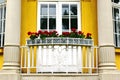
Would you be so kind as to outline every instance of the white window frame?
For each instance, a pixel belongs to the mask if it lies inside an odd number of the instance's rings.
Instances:
[[[59,13],[62,13],[62,4],[77,4],[78,7],[77,8],[78,24],[78,31],[81,30],[81,16],[80,12],[81,14],[80,9],[81,9],[80,6],[80,2],[75,2],[77,1],[73,2],[38,2],[38,9],[37,22],[37,30],[40,30],[40,7],[41,9],[40,5],[43,4],[56,4],[57,5],[56,8],[56,32],[57,30],[59,34],[62,34],[62,14]],[[71,31],[69,28],[69,33]],[[48,29],[47,29],[48,31],[50,30]],[[60,15],[57,15],[58,14]]]
[[[116,47],[120,47],[120,35],[119,31],[120,31],[118,28],[118,26],[116,26],[117,33],[116,31],[115,33],[115,26],[114,21],[119,22],[120,24],[120,20],[118,20],[114,19],[114,10],[113,13],[113,21],[114,33],[114,42]],[[119,19],[120,17],[120,2],[118,3],[116,3],[112,2],[112,8],[115,9],[113,8],[119,9]],[[115,36],[116,37],[117,34],[117,40],[116,40]]]
[[[6,13],[4,12],[7,12],[3,9],[6,7],[6,3],[4,2],[5,3],[0,3],[0,8],[2,8],[2,14],[0,15],[2,15],[0,19],[1,24],[0,28],[1,26],[2,29],[0,33],[1,37],[1,41],[0,39],[1,43],[0,41],[0,47],[3,47],[4,45],[4,40],[5,30],[5,26],[6,16],[5,18]]]

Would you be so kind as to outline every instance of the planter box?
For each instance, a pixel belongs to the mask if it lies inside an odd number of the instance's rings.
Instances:
[[[46,38],[42,40],[43,39],[38,39],[32,40],[28,39],[30,40],[27,40],[27,45],[72,45],[85,46],[93,46],[93,40],[92,39],[88,39],[74,38],[67,38],[53,37],[55,38],[52,37],[50,38]]]

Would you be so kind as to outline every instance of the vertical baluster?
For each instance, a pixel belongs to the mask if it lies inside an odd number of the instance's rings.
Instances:
[[[27,73],[30,73],[30,50],[31,50],[29,46],[28,48],[28,64],[27,69]]]
[[[32,59],[32,64],[31,62],[32,65],[30,66],[34,67],[34,45],[32,48],[32,55],[31,53]]]
[[[38,66],[36,65],[38,65],[37,61],[38,57],[37,56],[39,55],[37,55],[39,51],[39,47],[37,45],[36,47],[36,52],[35,59],[35,63],[36,63],[34,67],[36,67],[36,71],[37,73]]]
[[[83,56],[84,58],[83,53],[84,55],[83,50],[84,52],[83,47],[82,45],[81,48],[81,54],[82,52],[81,58],[82,62],[81,60],[82,64],[81,67],[80,65],[81,71],[82,74],[83,72],[84,66],[83,63],[84,64],[83,60],[84,62],[83,58],[84,60]],[[80,58],[79,57],[79,59],[80,59]]]
[[[21,66],[20,70],[22,73],[23,64],[22,66],[23,62],[22,64],[23,60],[22,62],[23,58],[24,50],[24,47],[22,47],[20,48],[21,54],[20,52],[21,56]]]
[[[95,55],[94,51],[95,51],[94,47],[92,47],[92,68],[95,68],[95,62],[94,64],[95,59]]]
[[[76,59],[77,71],[78,74],[79,70],[79,62],[80,64],[79,59],[79,49],[77,45],[76,47]]]
[[[22,67],[27,67],[27,63],[26,65],[27,59],[27,49],[25,49],[25,53],[23,53],[24,55],[24,66]]]
[[[89,53],[88,55],[89,50],[88,52],[88,47],[86,47],[87,51],[86,49],[86,55],[85,53],[86,58],[85,56],[86,62],[86,63],[85,67],[88,68],[88,57]]]
[[[40,50],[41,58],[40,56],[41,64],[39,70],[42,72],[40,69],[44,68],[43,67],[43,65],[44,61],[43,63],[44,55],[45,55],[43,51],[44,51],[43,48],[44,50],[44,46],[41,46],[40,48],[41,52]]]
[[[93,48],[89,47],[89,54],[88,52],[89,56],[89,73],[92,73],[92,49]]]
[[[82,47],[80,46],[78,46],[78,56],[77,54],[78,58],[78,67],[81,67],[79,69],[80,73],[82,71],[82,67],[83,63],[81,62],[83,62],[83,58],[82,54],[83,52],[82,51]],[[81,58],[82,58],[82,59],[81,60]]]
[[[96,67],[98,73],[98,48],[96,46]]]

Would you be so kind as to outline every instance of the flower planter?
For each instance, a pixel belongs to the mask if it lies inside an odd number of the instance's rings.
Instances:
[[[88,46],[93,46],[93,40],[92,39],[88,39],[76,38],[65,38],[61,37],[63,38],[59,37],[49,37],[51,38],[39,39],[31,40],[27,40],[27,45],[61,45],[59,44],[68,45],[74,45],[83,46],[81,45],[85,46],[83,45]]]
[[[32,44],[30,45],[35,44],[35,40],[27,40],[27,44]]]

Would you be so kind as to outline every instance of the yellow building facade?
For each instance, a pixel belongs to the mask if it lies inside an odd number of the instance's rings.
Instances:
[[[0,74],[1,80],[8,80],[6,79],[13,80],[37,80],[41,79],[50,80],[109,80],[119,80],[120,71],[120,51],[119,47],[115,47],[113,38],[114,34],[113,22],[112,15],[112,8],[114,8],[114,3],[110,0],[105,1],[103,0],[7,0],[6,2],[5,0],[6,6],[6,17],[5,34],[4,47],[0,47],[0,66],[1,70]],[[49,43],[42,43],[38,41],[37,43],[33,43],[31,44],[26,41],[30,39],[28,34],[26,34],[30,31],[33,32],[37,32],[41,26],[40,27],[40,23],[39,19],[45,18],[47,16],[42,15],[42,8],[41,6],[45,4],[45,3],[49,5],[49,7],[55,3],[57,7],[59,5],[61,6],[61,2],[65,4],[69,3],[69,10],[71,10],[71,6],[76,6],[76,2],[79,5],[77,17],[78,21],[77,29],[80,29],[84,34],[91,33],[92,35],[92,40],[93,38],[92,44],[88,42],[88,44],[84,44],[72,42],[72,44],[71,44],[67,42],[61,45],[61,43]],[[74,54],[70,53],[73,57],[69,57],[68,55],[64,58],[59,56],[59,57],[56,58],[61,58],[61,60],[63,59],[63,66],[61,62],[60,63],[54,62],[53,63],[48,61],[48,63],[47,67],[43,66],[47,64],[47,59],[52,61],[51,56],[52,55],[44,55],[44,54],[48,53],[45,51],[51,51],[51,47],[56,47],[58,51],[52,53],[60,53],[62,54],[61,50],[65,47],[65,52],[64,49],[62,53],[67,53],[67,49],[68,49],[68,53],[73,52]],[[77,69],[73,67],[72,71],[70,67],[70,71],[69,73],[69,69],[64,69],[64,65],[68,63],[69,63],[67,66],[73,66],[71,62],[69,62],[71,58],[73,59],[73,64],[75,65],[80,62],[80,68],[78,64]],[[69,21],[69,25],[72,25],[72,18],[75,19],[76,15],[74,17],[74,13],[71,17],[72,12],[69,11]],[[58,16],[56,19],[62,23],[62,21],[68,18],[66,15],[63,19]],[[60,10],[56,10],[56,14],[62,9],[58,7],[55,8],[60,9]],[[56,21],[56,25],[60,25],[61,24]],[[37,64],[41,64],[43,63],[42,67],[37,65]],[[57,67],[61,67],[62,65],[62,68],[58,68],[54,67],[57,64]],[[39,57],[43,55],[47,56],[49,57]],[[52,17],[48,15],[47,15],[48,19]],[[66,4],[64,8],[63,10],[66,10]],[[45,9],[44,11],[43,9],[43,14],[45,14]],[[38,58],[46,58],[44,59],[36,59]],[[39,63],[39,61],[43,60],[43,62]],[[48,68],[48,66],[53,66],[53,67],[52,67]],[[47,8],[44,5],[43,8]],[[48,20],[48,23],[50,23],[50,20]],[[80,52],[82,53],[80,54],[76,54]],[[56,64],[52,65],[50,65],[54,63],[56,63]],[[53,68],[55,68],[55,73],[53,69]],[[112,77],[113,74],[116,77]],[[39,52],[41,51],[41,55],[39,55],[40,53]],[[52,11],[53,7],[53,5],[51,9]],[[49,13],[48,14],[52,14],[52,13],[53,12]],[[59,29],[61,27],[58,27],[58,31]],[[69,49],[70,48],[72,48],[72,50],[70,49],[70,52]],[[39,67],[41,69],[43,70],[39,70]],[[79,56],[78,59],[76,56]],[[40,7],[39,9],[39,5],[41,5]],[[53,14],[52,18],[54,18]],[[68,62],[64,62],[65,60]],[[81,59],[79,59],[80,56]],[[88,41],[90,40],[85,40]],[[47,69],[49,70],[44,70]]]

